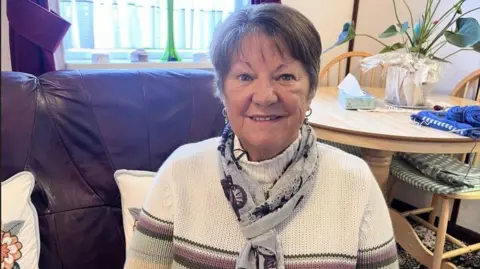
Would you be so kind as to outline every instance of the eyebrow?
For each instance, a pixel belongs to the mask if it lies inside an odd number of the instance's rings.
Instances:
[[[245,64],[251,69],[252,69],[252,68],[251,64],[247,61],[242,60],[241,62]]]
[[[275,70],[275,72],[277,72],[283,68],[287,67],[287,65],[282,63],[282,64],[279,65]],[[250,68],[252,68],[250,63],[247,61],[240,61],[245,64]]]
[[[275,72],[277,72],[283,68],[287,67],[287,65],[282,63],[283,64],[281,64],[276,68]]]
[[[281,64],[276,68],[274,72],[277,72],[286,67],[287,67],[287,65],[283,63]],[[251,64],[248,61],[242,60],[239,61],[245,64],[251,69],[252,69],[252,68]]]

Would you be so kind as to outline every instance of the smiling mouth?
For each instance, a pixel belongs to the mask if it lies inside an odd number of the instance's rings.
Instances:
[[[252,119],[254,121],[263,122],[270,121],[274,121],[279,119],[283,117],[281,116],[253,116],[248,118]]]

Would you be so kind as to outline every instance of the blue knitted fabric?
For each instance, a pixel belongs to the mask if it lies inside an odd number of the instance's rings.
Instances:
[[[447,118],[447,112],[440,112],[424,111],[419,112],[419,113],[411,115],[411,119],[416,122],[420,123],[421,125],[425,125],[436,129],[453,132],[458,134],[476,139],[480,138],[480,129],[477,130],[476,131],[472,125],[460,122],[453,120]],[[455,116],[459,115],[451,113]]]
[[[446,114],[447,119],[462,123],[466,123],[474,127],[480,127],[480,106],[476,105],[474,106],[459,106],[451,107],[447,112],[447,116]]]

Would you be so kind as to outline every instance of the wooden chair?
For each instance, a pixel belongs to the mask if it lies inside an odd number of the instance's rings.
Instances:
[[[426,176],[409,164],[397,157],[393,158],[391,169],[392,180],[400,180],[432,194],[431,202],[429,207],[414,210],[400,213],[392,210],[390,212],[397,242],[413,257],[421,263],[426,266],[433,269],[448,268],[452,269],[457,267],[446,259],[479,250],[480,250],[480,242],[469,246],[457,239],[447,233],[447,228],[450,217],[450,207],[456,199],[461,200],[480,200],[480,187],[473,188],[459,187],[454,187],[444,184],[442,185],[441,181]],[[452,92],[453,96],[479,100],[480,69],[469,75],[458,84]],[[406,218],[408,216],[420,224],[436,233],[436,237],[435,248],[433,253],[425,247]],[[461,167],[463,161],[449,155],[447,163],[444,164],[444,169],[457,169],[465,171],[471,171],[469,165],[475,166],[476,162],[471,162]],[[448,252],[444,252],[444,247],[446,239],[460,248]],[[429,213],[429,221],[422,220],[418,215],[425,213]],[[434,222],[438,211],[440,212],[438,227],[434,226]],[[440,208],[436,209],[439,202]]]
[[[319,77],[319,81],[321,82],[326,78],[326,86],[336,86],[342,81],[345,76],[346,64],[347,61],[350,60],[350,72],[357,71],[352,69],[353,63],[353,58],[360,58],[362,59],[374,55],[368,52],[358,51],[353,51],[344,53],[336,57],[327,64],[320,72]],[[374,69],[367,73],[363,73],[360,69],[360,73],[357,79],[361,86],[374,87],[375,83],[375,74]],[[331,78],[332,68],[336,65],[338,65],[337,72],[337,78],[336,82],[331,83]],[[367,82],[367,76],[369,77]]]
[[[452,96],[456,97],[469,99],[477,101],[480,101],[480,68],[468,75],[461,81],[457,84],[451,94]],[[474,154],[471,161],[472,161],[474,165],[479,165],[480,159],[478,154]],[[461,154],[456,157],[463,161],[467,161],[467,154]]]
[[[452,92],[452,96],[471,99],[476,101],[480,101],[480,97],[479,93],[480,87],[480,69],[478,69],[470,74],[466,77],[459,83],[456,86]]]
[[[472,245],[467,245],[451,235],[447,234],[447,228],[450,217],[450,207],[455,199],[466,200],[480,200],[480,189],[476,188],[468,192],[462,192],[466,189],[451,192],[447,189],[438,188],[439,181],[424,176],[421,172],[395,158],[392,162],[391,172],[394,177],[433,194],[430,206],[428,207],[400,213],[393,210],[390,213],[395,233],[396,240],[411,256],[424,265],[432,269],[454,269],[457,267],[446,259],[448,259],[478,250],[480,250],[480,242]],[[411,218],[420,224],[436,233],[435,249],[433,253],[425,247],[406,218]],[[448,252],[444,252],[444,247],[446,239],[460,248]],[[424,220],[417,216],[424,213],[429,213],[429,222]],[[438,212],[440,212],[438,227],[434,225],[435,218]],[[439,202],[440,208],[436,209]]]
[[[351,52],[347,52],[340,55],[331,60],[319,73],[319,83],[321,84],[325,78],[326,80],[326,86],[336,86],[342,81],[345,76],[346,65],[348,60],[350,60],[350,68],[352,71],[353,61],[351,61],[355,58],[360,58],[362,59],[374,55],[368,52],[358,51],[353,51]],[[358,147],[351,146],[344,144],[332,142],[326,140],[318,139],[321,142],[340,149],[344,151],[357,156],[361,156],[362,149]],[[370,85],[364,85],[365,78],[367,75],[360,71],[360,76],[356,78],[361,86],[367,86],[372,87],[375,76],[374,72],[371,72],[370,77]],[[331,77],[332,69],[335,65],[338,65],[337,72],[337,78],[336,83],[330,83],[332,82],[330,78]]]

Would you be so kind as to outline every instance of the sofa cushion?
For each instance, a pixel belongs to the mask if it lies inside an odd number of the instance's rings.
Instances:
[[[2,256],[1,268],[38,269],[39,258],[40,254],[40,238],[37,213],[30,197],[35,183],[33,174],[26,172],[21,172],[1,183],[1,221],[2,225],[1,232]]]
[[[2,170],[4,165],[12,167],[11,171],[27,169],[35,173],[37,181],[31,198],[39,214],[41,241],[40,268],[58,269],[99,268],[119,269],[123,267],[125,256],[125,247],[120,194],[113,175],[117,169],[156,171],[170,154],[181,145],[220,135],[224,124],[220,101],[213,96],[213,72],[193,70],[71,70],[47,73],[36,79],[34,115],[31,121],[25,116],[24,122],[34,127],[30,135],[31,143],[24,156],[15,162],[4,161],[4,156],[11,156],[16,149],[23,149],[21,143],[28,143],[27,134],[15,145],[2,152]],[[2,128],[2,140],[15,141],[13,134],[22,133],[23,123]],[[19,111],[12,106],[5,110],[2,105],[2,117],[13,122]],[[2,100],[16,93],[12,90],[4,91],[5,85],[2,79]],[[19,98],[16,105],[25,106],[24,102],[32,102],[27,98]],[[13,82],[14,87],[21,87]]]
[[[114,176],[120,191],[122,204],[123,224],[126,246],[127,251],[136,227],[136,222],[143,205],[145,199],[153,183],[156,173],[148,171],[123,170],[123,169],[115,172]]]
[[[0,173],[2,182],[3,181],[24,170],[27,162],[28,151],[30,150],[32,133],[36,108],[37,88],[38,80],[35,76],[24,73],[16,72],[2,72],[1,75],[1,165]]]

